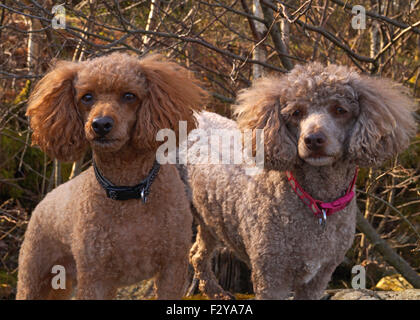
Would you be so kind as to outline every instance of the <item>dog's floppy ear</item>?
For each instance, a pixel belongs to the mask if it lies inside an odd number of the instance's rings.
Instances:
[[[174,130],[179,141],[178,131],[179,127],[179,121],[187,121],[187,132],[196,128],[197,124],[193,112],[195,110],[199,110],[205,102],[206,92],[201,88],[198,80],[194,78],[193,74],[186,69],[173,62],[168,61],[164,61],[160,55],[149,55],[139,61],[140,71],[146,80],[145,95],[142,97],[141,106],[138,111],[135,132],[132,139],[135,145],[140,149],[156,149],[161,142],[156,141],[156,135],[160,129],[169,129]]]
[[[51,156],[63,161],[74,161],[79,159],[87,146],[87,141],[85,137],[83,122],[79,114],[75,103],[73,81],[77,73],[78,67],[77,63],[62,61],[56,64],[53,69],[42,78],[37,84],[29,99],[26,115],[30,117],[30,125],[33,131],[32,138],[32,143],[40,146],[42,150]]]
[[[407,148],[411,137],[415,136],[416,126],[413,113],[414,109],[414,103],[404,92],[403,87],[387,79],[378,79],[365,76],[360,76],[353,79],[350,83],[358,95],[360,114],[353,128],[353,131],[349,141],[349,157],[353,159],[359,166],[371,166],[378,165]]]
[[[241,130],[253,129],[253,148],[255,148],[256,138],[256,134],[255,129],[263,129],[264,137],[264,166],[269,169],[284,170],[288,170],[297,157],[297,152],[296,143],[297,143],[287,128],[281,114],[281,105],[285,101],[281,101],[282,83],[282,78],[260,78],[253,83],[252,87],[241,91],[238,95],[236,105],[234,106],[237,119],[238,125]]]

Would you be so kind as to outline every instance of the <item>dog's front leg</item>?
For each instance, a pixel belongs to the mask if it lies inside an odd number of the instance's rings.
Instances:
[[[331,278],[331,276],[336,267],[336,263],[332,261],[322,266],[316,274],[311,280],[306,283],[300,283],[296,284],[295,291],[294,300],[316,300],[321,298]]]
[[[176,250],[174,250],[174,254],[169,255],[166,261],[161,267],[159,271],[156,275],[155,280],[156,298],[164,300],[181,299],[185,293],[187,288],[188,264],[188,259],[187,255],[189,247],[186,244],[185,248],[176,254]],[[182,246],[177,247],[181,248]]]
[[[162,268],[157,275],[155,279],[156,293],[157,294],[156,298],[159,299],[166,300],[181,299],[185,293],[186,288],[187,276],[188,261],[186,257],[182,259],[175,260],[170,263]]]
[[[282,300],[287,299],[291,291],[293,280],[293,276],[283,268],[279,260],[281,256],[274,246],[270,248],[264,247],[268,250],[262,250],[254,251],[252,256],[250,258],[252,273],[251,277],[252,279],[254,291],[257,299],[270,300]]]
[[[78,300],[110,300],[114,298],[116,293],[116,288],[113,284],[111,280],[103,279],[98,279],[97,275],[89,273],[84,272],[82,273],[78,273],[78,280],[76,298]]]
[[[110,246],[104,241],[98,242],[95,247],[91,242],[93,241],[84,240],[90,238],[81,236],[77,239],[81,241],[74,244],[73,252],[75,252],[75,256],[77,276],[77,284],[76,299],[85,300],[106,300],[113,299],[116,293],[117,285],[117,276],[115,276],[115,268],[112,263],[112,255],[110,251],[104,250]],[[102,251],[95,248],[100,247]]]

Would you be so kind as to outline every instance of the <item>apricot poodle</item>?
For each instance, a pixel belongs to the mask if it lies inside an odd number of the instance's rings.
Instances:
[[[342,260],[353,241],[356,223],[356,200],[354,196],[354,183],[358,166],[374,166],[404,150],[415,133],[416,127],[412,112],[414,105],[401,91],[400,87],[390,81],[361,75],[344,66],[330,65],[326,67],[317,63],[299,66],[283,77],[267,77],[256,81],[253,86],[240,92],[235,109],[238,123],[212,113],[204,112],[198,115],[199,128],[207,131],[216,128],[264,129],[264,168],[260,174],[248,175],[245,170],[248,165],[190,164],[180,170],[189,187],[194,207],[193,213],[199,225],[197,238],[190,253],[190,259],[202,291],[212,298],[230,298],[229,294],[220,287],[211,269],[211,260],[214,250],[221,245],[227,246],[251,268],[254,291],[258,299],[285,299],[293,290],[295,299],[317,299],[321,297],[335,268]]]
[[[174,165],[159,165],[155,160],[155,153],[160,143],[156,141],[156,134],[162,127],[178,132],[179,120],[187,121],[189,131],[197,125],[193,113],[203,102],[205,94],[191,73],[172,62],[162,61],[157,54],[140,59],[124,54],[116,53],[78,63],[61,61],[38,83],[30,98],[27,114],[33,131],[32,140],[51,156],[63,161],[77,161],[88,147],[92,148],[94,166],[48,193],[33,211],[20,253],[17,299],[69,298],[77,285],[76,299],[112,299],[117,289],[154,276],[157,299],[177,299],[182,297],[187,275],[188,253],[191,246],[191,233],[192,217],[182,181]],[[54,265],[65,267],[66,289],[53,289]]]

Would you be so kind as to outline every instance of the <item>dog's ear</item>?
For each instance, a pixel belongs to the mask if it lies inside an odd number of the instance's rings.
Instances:
[[[78,67],[77,63],[62,61],[56,64],[53,69],[42,78],[37,84],[29,99],[26,115],[30,117],[30,125],[33,131],[32,138],[32,143],[40,146],[42,150],[51,156],[63,161],[74,161],[79,159],[87,146],[87,141],[85,137],[83,121],[80,116],[75,103],[73,81],[77,73]]]
[[[262,78],[255,81],[251,88],[245,89],[239,92],[236,105],[234,106],[238,124],[240,130],[253,130],[252,139],[253,153],[255,154],[256,133],[255,129],[263,129],[264,139],[264,165],[266,169],[287,170],[297,158],[297,143],[287,128],[281,114],[281,105],[286,102],[281,100],[283,78]]]
[[[170,129],[175,131],[178,143],[179,141],[179,121],[187,121],[187,132],[196,128],[197,124],[193,112],[201,109],[205,102],[207,95],[205,91],[201,88],[198,80],[186,69],[173,62],[163,60],[161,56],[157,55],[149,55],[139,61],[140,71],[146,80],[145,94],[142,98],[141,105],[138,111],[135,132],[132,139],[135,145],[140,149],[156,149],[161,142],[156,141],[156,135],[160,129]]]
[[[378,165],[407,148],[411,137],[415,136],[416,126],[413,113],[414,109],[414,102],[404,92],[404,87],[386,79],[380,79],[364,76],[359,76],[351,81],[351,85],[357,93],[360,109],[360,113],[356,122],[349,140],[349,157],[355,161],[359,166],[373,166]]]

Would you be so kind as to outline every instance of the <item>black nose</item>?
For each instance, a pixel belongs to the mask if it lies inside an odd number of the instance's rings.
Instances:
[[[113,127],[114,122],[112,118],[105,116],[106,117],[101,117],[95,118],[92,122],[92,127],[95,133],[101,137],[103,137],[111,131]]]
[[[312,151],[315,151],[320,149],[325,145],[326,141],[326,136],[321,132],[317,132],[308,135],[304,138],[304,142],[307,148]]]

